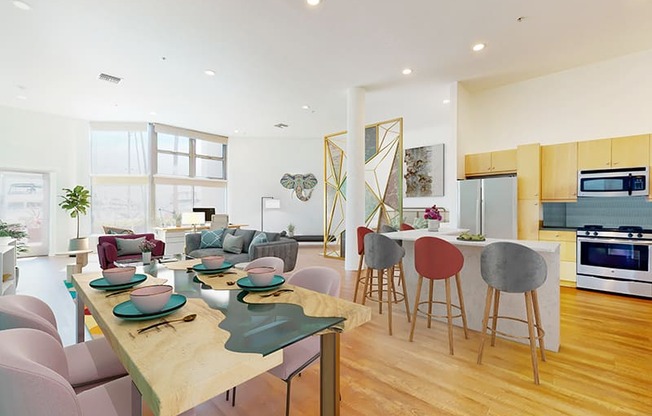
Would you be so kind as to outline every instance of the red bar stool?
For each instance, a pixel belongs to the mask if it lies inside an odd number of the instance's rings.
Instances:
[[[464,260],[463,256],[458,248],[444,240],[433,237],[423,237],[416,240],[414,248],[415,267],[419,277],[417,287],[409,341],[413,341],[414,331],[416,323],[417,312],[420,312],[428,317],[428,328],[431,328],[431,317],[446,317],[448,325],[449,347],[450,354],[454,355],[453,340],[453,331],[452,318],[461,317],[463,325],[465,338],[468,339],[467,323],[459,272],[463,268]],[[434,280],[445,280],[446,302],[434,301]],[[454,276],[460,305],[452,305],[451,298],[450,278]],[[427,301],[420,302],[420,293],[424,277],[429,279],[429,297]],[[446,305],[447,315],[436,315],[432,313],[433,303]],[[428,311],[421,310],[418,306],[428,304]],[[452,308],[459,310],[460,314],[452,315]]]
[[[536,343],[538,339],[542,362],[545,361],[544,332],[542,326],[536,289],[543,285],[547,277],[547,267],[545,261],[541,255],[528,247],[518,244],[505,242],[496,242],[486,246],[481,255],[481,274],[484,281],[488,284],[482,328],[482,336],[477,363],[481,365],[487,329],[492,333],[491,346],[495,345],[496,334],[514,338],[528,338],[530,346],[534,380],[535,384],[539,385],[539,379]],[[498,315],[500,296],[501,292],[516,293],[525,293],[526,320],[518,318]],[[528,337],[520,337],[496,330],[498,319],[506,319],[526,323],[528,327]],[[493,299],[493,316],[489,316]],[[493,321],[491,327],[488,326],[489,320]],[[537,333],[535,337],[535,327]]]
[[[414,230],[414,227],[406,223],[401,223],[400,226],[400,231]]]
[[[364,226],[357,227],[357,243],[359,258],[359,265],[357,270],[357,274],[355,287],[354,292],[353,302],[356,302],[360,283],[366,280],[366,277],[362,276],[362,270],[364,258],[364,236],[374,231]]]

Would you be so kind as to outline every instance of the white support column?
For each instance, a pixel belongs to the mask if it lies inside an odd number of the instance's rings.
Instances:
[[[361,88],[350,88],[347,93],[347,144],[346,148],[347,160],[347,181],[346,220],[345,224],[346,230],[345,270],[356,270],[358,262],[357,243],[357,227],[364,224],[365,184],[365,174],[364,170],[365,162],[364,150],[365,134],[365,90]]]

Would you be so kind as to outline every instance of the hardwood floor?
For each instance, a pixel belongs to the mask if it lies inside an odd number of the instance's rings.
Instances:
[[[445,323],[434,322],[431,329],[426,328],[424,318],[418,319],[414,343],[408,342],[409,328],[404,311],[399,305],[394,312],[394,336],[387,335],[387,320],[374,309],[372,322],[342,336],[341,367],[342,415],[630,415],[652,415],[652,301],[642,299],[584,291],[563,287],[561,291],[561,347],[559,353],[546,352],[547,362],[539,362],[541,385],[533,384],[529,346],[498,339],[495,347],[486,346],[482,365],[476,364],[479,341],[479,333],[470,331],[470,339],[465,340],[461,328],[455,327],[455,356],[448,355],[447,330]],[[267,373],[238,387],[236,407],[232,407],[221,397],[213,401],[212,415],[283,415],[286,384]],[[54,307],[58,319],[74,310],[61,282],[65,278],[60,257],[31,262],[20,260],[21,274],[20,293],[35,292]],[[313,365],[292,382],[292,416],[319,415],[319,365]],[[333,267],[342,274],[342,298],[352,300],[355,272],[343,272],[343,261],[321,257],[319,246],[301,245],[297,268],[318,265]],[[71,316],[60,323],[61,331],[69,331],[73,321]],[[52,264],[48,272],[45,263]],[[56,283],[44,283],[54,278]],[[97,266],[91,263],[89,270]]]

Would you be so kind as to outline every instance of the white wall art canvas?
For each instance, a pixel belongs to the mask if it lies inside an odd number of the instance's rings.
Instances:
[[[444,143],[435,145],[408,149],[405,150],[405,197],[421,197],[444,196]]]

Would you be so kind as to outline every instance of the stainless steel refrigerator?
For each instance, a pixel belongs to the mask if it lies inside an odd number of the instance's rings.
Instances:
[[[481,234],[491,238],[517,239],[517,186],[516,177],[499,177],[493,178],[462,180],[458,182],[458,190],[459,228],[469,229],[471,234]]]

